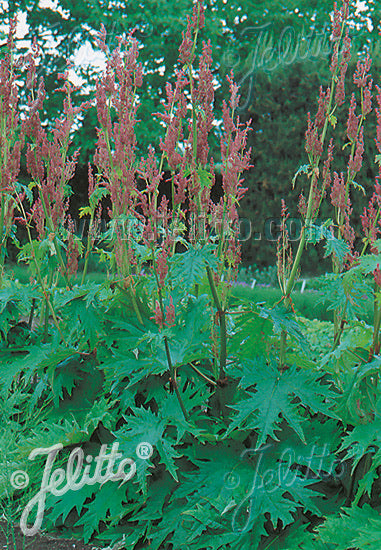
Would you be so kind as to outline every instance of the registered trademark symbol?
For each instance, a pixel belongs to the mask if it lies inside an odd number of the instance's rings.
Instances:
[[[137,445],[136,450],[137,457],[145,460],[149,459],[152,456],[153,452],[153,448],[151,444],[147,442],[142,442]]]

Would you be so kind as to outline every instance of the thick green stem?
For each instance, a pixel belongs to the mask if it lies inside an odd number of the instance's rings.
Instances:
[[[59,263],[61,268],[62,274],[65,279],[67,286],[72,290],[72,286],[70,282],[65,264],[63,260],[59,246],[57,240],[54,226],[53,221],[46,205],[43,194],[42,189],[40,184],[38,184],[39,193],[44,212],[45,217],[49,231],[53,236],[52,240],[57,257]]]
[[[173,367],[169,347],[168,341],[167,337],[164,337],[165,348],[170,375],[172,385],[175,391],[179,404],[184,416],[184,417],[187,422],[189,418],[178,387],[177,380],[177,369]]]
[[[89,260],[89,251],[87,250],[85,254],[85,261],[82,276],[81,281],[81,285],[83,285],[85,281],[87,273]]]
[[[313,216],[316,216],[320,208],[322,198],[320,200],[317,211],[313,212],[314,193],[313,193],[315,184],[316,184],[319,171],[319,165],[321,160],[321,156],[315,158],[312,164],[312,176],[309,193],[305,222],[302,228],[301,234],[297,251],[290,274],[286,287],[285,296],[285,305],[288,310],[291,304],[291,295],[295,282],[296,277],[305,245],[307,240],[306,231],[310,229]],[[322,146],[324,145],[332,111],[332,107],[335,87],[339,65],[338,65],[332,76],[330,90],[330,96],[328,104],[322,133],[320,139]],[[280,345],[280,367],[282,371],[285,366],[285,358],[287,333],[282,330]],[[338,42],[340,43],[344,34],[345,19],[342,24],[340,37]]]
[[[38,281],[44,296],[47,305],[52,315],[53,321],[63,341],[66,346],[68,345],[64,336],[60,328],[56,314],[54,309],[51,303],[41,275],[40,268],[34,252],[33,245],[33,241],[30,230],[28,222],[26,220],[26,227],[29,243],[31,247],[31,254],[33,262],[34,262]],[[25,221],[27,218],[25,210],[21,200],[19,200],[18,205]]]
[[[223,260],[222,262],[223,254],[223,249],[225,240],[224,237],[225,215],[226,217],[226,198],[224,195],[223,211],[221,224],[219,240],[217,253],[217,257],[221,260],[222,266],[223,268]]]
[[[340,341],[342,332],[341,327],[343,327],[344,314],[340,316],[339,311],[335,309],[334,314],[334,347],[336,347]],[[348,167],[347,178],[345,186],[345,204],[347,203],[350,186],[353,181],[355,175]],[[356,137],[360,135],[360,130],[366,117],[364,113],[364,103],[363,88],[361,88],[361,115],[357,130]],[[344,212],[339,209],[336,215],[336,217],[338,228],[338,239],[342,239],[341,229],[344,222]],[[334,273],[338,274],[340,271],[340,266],[337,260],[334,257],[332,260]],[[356,139],[352,139],[350,155],[350,158],[353,158],[356,145]],[[380,208],[377,213],[376,220],[373,219],[372,226],[376,225],[380,210]],[[367,243],[365,243],[361,256],[366,249]]]
[[[381,315],[381,307],[378,302],[376,294],[381,288],[375,283],[374,288],[374,319],[373,340],[372,355],[374,354],[378,355],[380,350],[380,337]]]
[[[225,372],[227,356],[227,338],[226,317],[226,313],[222,307],[219,299],[217,290],[213,279],[213,275],[211,270],[209,266],[207,266],[207,273],[209,284],[213,298],[215,306],[217,310],[218,314],[220,330],[220,356],[219,379],[222,380],[225,378]]]
[[[43,341],[46,342],[47,340],[48,333],[49,319],[49,308],[48,303],[45,304],[44,319],[44,330]],[[52,284],[53,276],[52,270],[50,270],[49,277],[48,286],[50,290],[50,288]],[[48,294],[49,290],[47,290]]]
[[[369,229],[368,238],[364,239],[365,240],[364,245],[359,257],[360,259],[365,253],[367,248],[371,241],[370,237],[372,230],[376,225],[380,215],[381,211],[381,207],[380,206],[375,217],[372,221],[371,226]],[[342,320],[339,328],[337,333],[335,336],[331,352],[335,350],[339,344],[344,328],[344,324]],[[349,301],[349,296],[347,296],[345,303],[343,308],[342,319],[345,319],[345,316]]]
[[[300,239],[297,251],[286,287],[285,292],[285,307],[288,309],[291,303],[291,299],[290,297],[295,281],[303,251],[307,239],[306,234],[306,230],[310,228],[312,208],[313,186],[315,181],[315,177],[314,175],[311,183],[305,224],[302,228]],[[285,366],[286,342],[287,338],[287,334],[285,330],[282,330],[280,340],[280,369],[283,370]]]
[[[130,278],[130,267],[128,258],[124,252],[125,264],[126,268],[127,278],[129,282],[129,293],[133,307],[135,313],[140,323],[143,324],[143,320],[141,315],[139,309],[134,292],[133,288],[131,287]],[[102,127],[103,130],[110,163],[110,167],[114,175],[116,175],[116,168],[114,164],[109,137],[107,129]],[[116,205],[112,204],[113,212],[113,217],[115,217],[115,213],[114,206]],[[136,88],[135,86],[133,93],[133,97],[135,98]]]
[[[211,379],[203,373],[196,367],[191,363],[190,364],[191,368],[200,376],[210,384],[214,386],[217,386],[217,383]]]
[[[4,228],[5,208],[5,202],[6,202],[2,196],[1,206],[0,223],[0,289],[2,285],[3,276],[4,262],[5,256],[3,252],[3,248],[5,248],[5,247],[6,242],[4,245],[5,237],[3,237]]]
[[[131,283],[131,278],[130,265],[127,254],[125,254],[126,260],[125,258],[126,274],[127,272],[128,290],[129,294],[133,307],[134,311],[140,324],[144,324],[136,299],[135,293]],[[128,249],[127,252],[128,254]]]
[[[85,260],[81,281],[81,285],[83,285],[84,284],[87,273],[89,260],[90,252],[92,240],[91,235],[94,218],[94,210],[91,214],[90,222],[88,232],[87,244],[86,249],[85,256]]]
[[[129,290],[129,292],[130,296],[134,311],[140,324],[144,324],[136,299],[133,289],[132,289],[130,285]]]
[[[188,421],[189,417],[182,399],[182,397],[178,387],[177,380],[177,368],[173,367],[168,340],[167,336],[164,336],[164,343],[167,360],[170,376],[171,382],[176,394],[179,404],[184,416],[185,420]],[[156,281],[158,291],[159,303],[160,308],[162,317],[164,320],[164,307],[162,294],[158,277],[156,270],[154,267],[154,253],[153,248],[151,251],[152,255],[153,269]]]
[[[313,192],[317,179],[321,157],[316,158],[312,168],[312,176],[309,193],[305,223],[302,228],[300,240],[295,258],[286,287],[286,299],[288,299],[292,291],[302,255],[306,240],[306,229],[308,229],[309,231],[312,220],[312,213],[314,194]],[[321,144],[324,145],[329,121],[329,116],[326,116],[324,125],[321,136]],[[332,99],[334,95],[334,76],[331,83],[331,90],[329,103],[327,109],[327,113],[330,113],[332,108]]]

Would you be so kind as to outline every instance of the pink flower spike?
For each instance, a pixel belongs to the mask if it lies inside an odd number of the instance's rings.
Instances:
[[[379,264],[377,264],[377,266],[373,273],[374,277],[375,284],[379,287],[381,287],[381,272]]]
[[[355,115],[356,109],[356,101],[354,93],[353,92],[351,99],[347,123],[347,134],[348,138],[352,141],[356,138],[358,128],[359,120],[360,117]]]
[[[368,54],[364,62],[361,62],[361,60],[358,60],[356,70],[354,74],[353,79],[354,83],[359,87],[365,87],[367,84],[367,79],[371,77],[369,73],[372,61],[372,60]]]
[[[166,307],[166,326],[169,327],[175,326],[176,322],[175,321],[175,308],[173,302],[172,296],[170,296],[170,305]]]
[[[155,315],[151,317],[150,318],[150,319],[155,321],[155,322],[159,328],[159,330],[161,330],[163,326],[163,317],[159,302],[160,301],[156,300],[155,307],[155,312],[154,310]]]

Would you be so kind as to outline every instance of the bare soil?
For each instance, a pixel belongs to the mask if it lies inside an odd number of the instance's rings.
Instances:
[[[71,540],[38,534],[30,537],[25,537],[18,526],[14,527],[16,546],[13,543],[11,533],[9,533],[8,542],[6,535],[6,523],[0,523],[0,550],[101,550],[97,547],[90,544],[85,544],[79,541],[71,539]]]

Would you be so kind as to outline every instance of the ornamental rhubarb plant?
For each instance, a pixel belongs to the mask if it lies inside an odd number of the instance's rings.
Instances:
[[[204,35],[207,12],[202,2],[195,2],[182,34],[172,82],[164,83],[162,103],[156,107],[157,141],[141,156],[137,142],[141,94],[145,84],[145,68],[139,60],[140,44],[133,31],[118,40],[116,48],[110,48],[106,28],[101,29],[97,41],[105,60],[105,69],[95,82],[93,100],[74,109],[69,65],[62,77],[63,106],[55,121],[44,119],[45,86],[38,78],[38,44],[23,58],[14,49],[16,21],[12,21],[0,75],[0,167],[1,173],[0,290],[0,501],[8,527],[6,544],[10,546],[16,522],[32,538],[38,528],[88,542],[95,547],[164,550],[251,550],[309,548],[375,548],[378,543],[378,476],[380,464],[380,405],[380,189],[379,180],[361,219],[365,239],[359,252],[353,230],[351,193],[358,190],[365,145],[364,125],[372,114],[372,86],[369,57],[360,58],[354,74],[355,94],[349,98],[344,82],[351,56],[349,1],[333,8],[331,84],[320,88],[316,117],[308,114],[304,148],[309,161],[296,172],[309,178],[309,190],[300,196],[299,209],[304,225],[295,251],[289,231],[290,214],[283,199],[276,259],[282,298],[276,305],[237,299],[232,291],[240,262],[239,205],[249,183],[245,176],[253,161],[248,143],[250,126],[239,119],[240,91],[232,73],[226,74],[229,90],[218,120],[214,103],[215,77],[211,42]],[[332,255],[332,272],[324,280],[326,302],[334,311],[332,350],[322,349],[317,324],[299,317],[292,296],[306,246],[324,240],[326,256]],[[88,229],[79,236],[77,219],[70,213],[71,185],[79,156],[71,141],[86,109],[96,110],[96,149],[88,170],[88,202],[79,212]],[[30,284],[21,284],[6,272],[5,253],[10,239],[20,248],[19,259],[30,267]],[[371,327],[356,317],[365,294],[374,301],[374,322]],[[381,155],[381,93],[376,84],[377,146]],[[345,112],[345,142],[338,147],[336,131],[340,109]],[[319,226],[317,219],[324,201],[330,205],[332,217]],[[90,267],[93,261],[106,266],[99,282],[93,280]],[[347,171],[335,170],[335,160],[341,151],[347,158]],[[24,159],[30,181],[18,181],[20,158]],[[220,158],[211,157],[211,141],[220,138]],[[18,101],[23,74],[27,101]],[[217,199],[214,187],[218,178],[222,188]],[[29,484],[17,482],[27,472]],[[343,527],[343,540],[337,538],[337,529]]]
[[[21,189],[16,184],[20,169],[20,157],[24,142],[24,135],[20,127],[20,121],[18,107],[18,92],[16,83],[19,76],[21,65],[20,60],[15,59],[14,33],[15,35],[16,20],[11,20],[10,29],[6,46],[6,52],[0,62],[0,210],[0,287],[2,283],[4,265],[7,248],[7,241],[13,230],[14,206],[13,194],[21,193]]]

